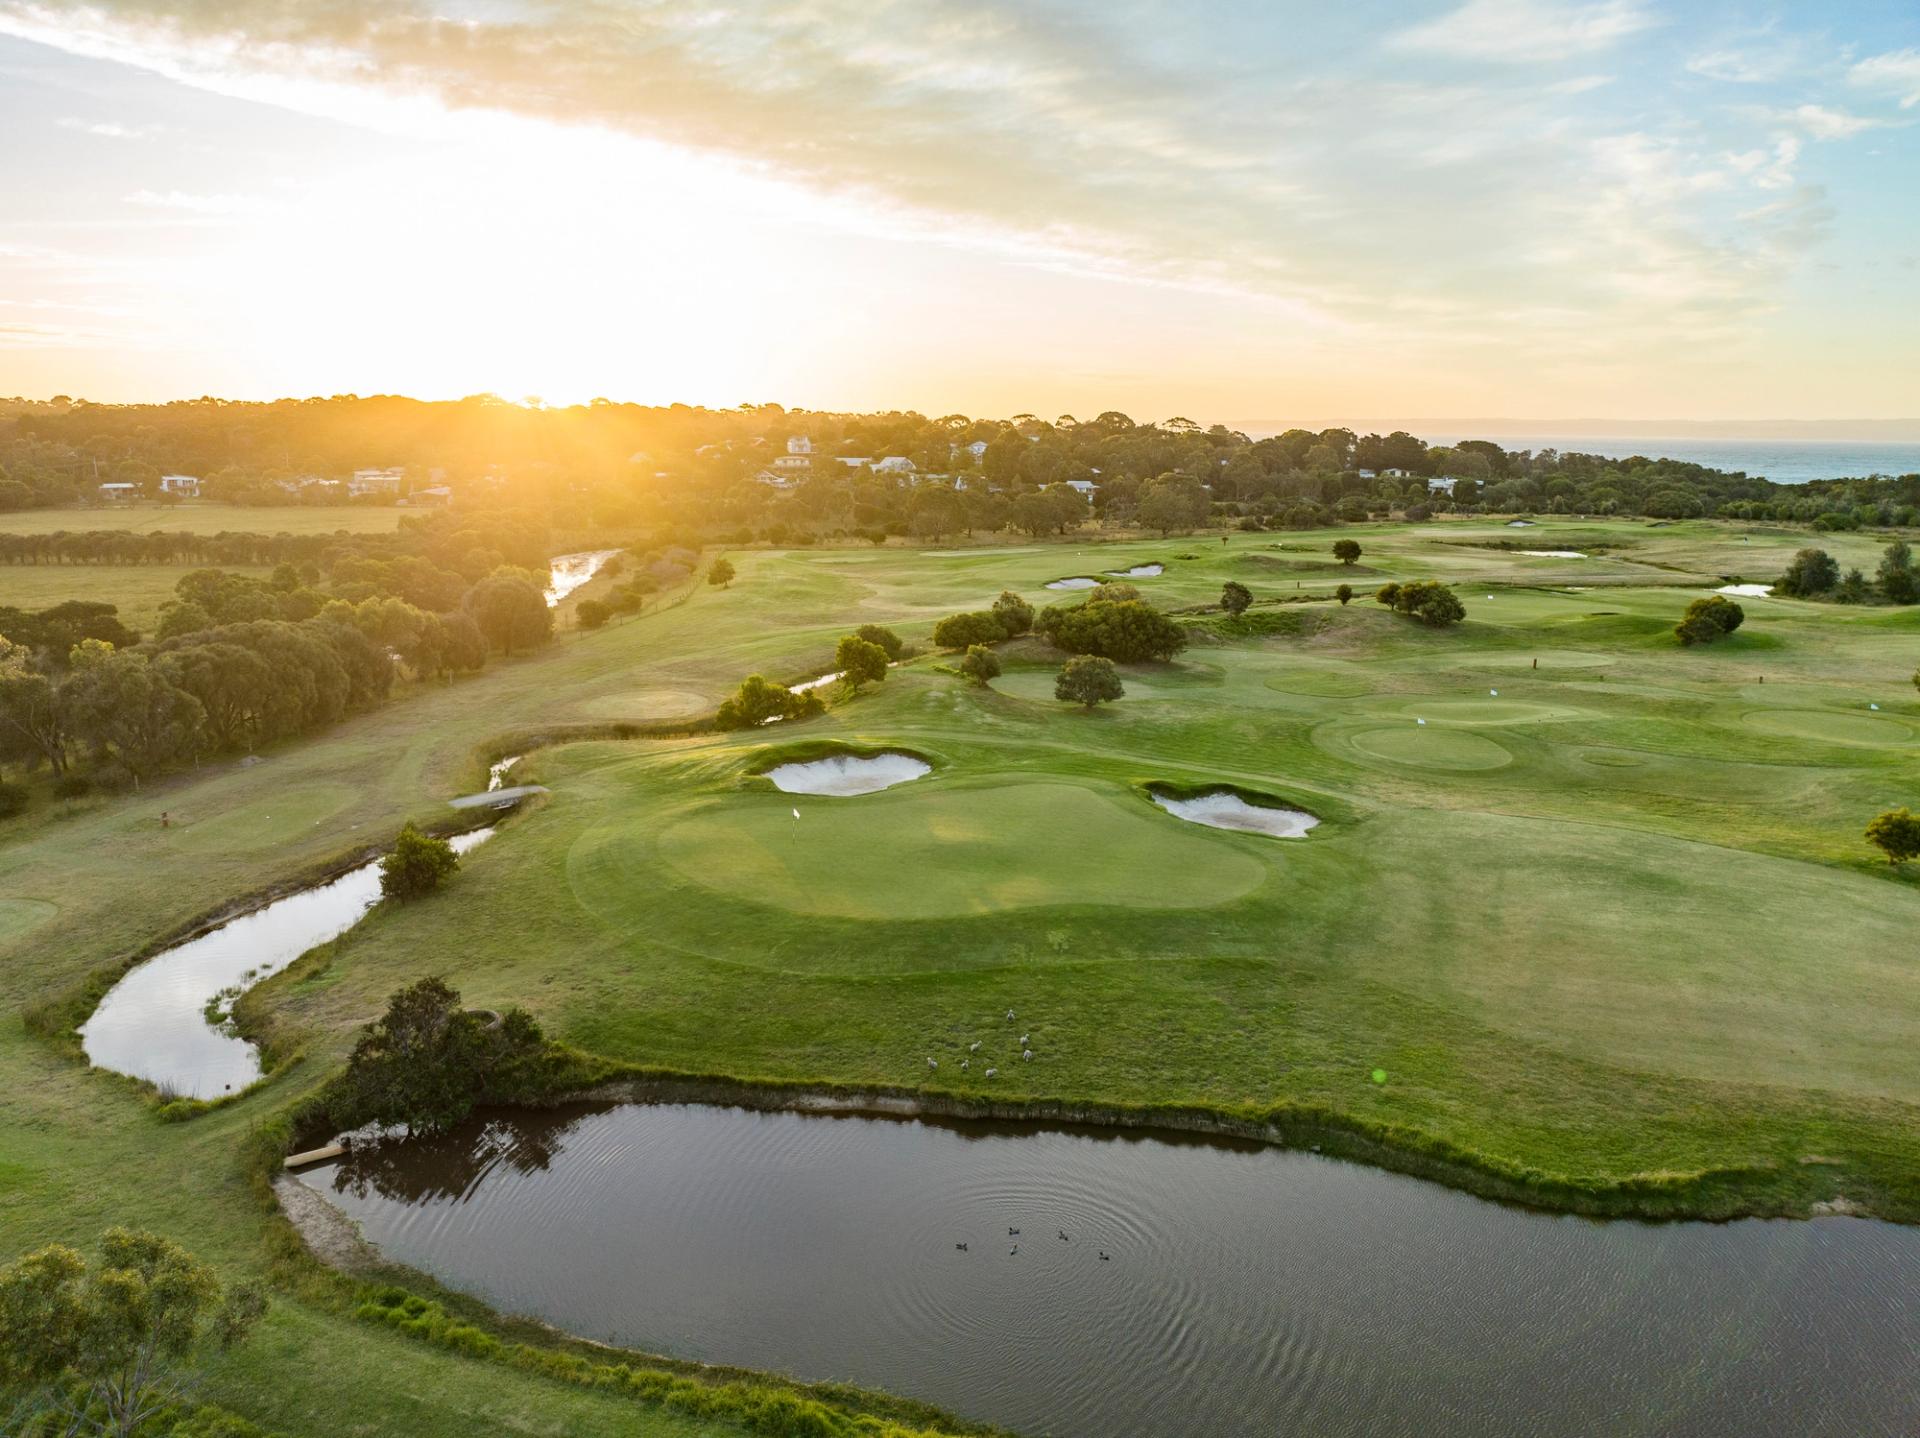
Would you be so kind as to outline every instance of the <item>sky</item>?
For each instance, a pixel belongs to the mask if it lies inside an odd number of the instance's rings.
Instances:
[[[1103,409],[1231,423],[1444,415],[1726,420],[1920,419],[1920,9],[1912,0],[1751,4],[1690,0],[1099,0],[1029,3],[653,0],[0,0],[0,394],[120,401],[352,393],[697,403],[1087,417]]]

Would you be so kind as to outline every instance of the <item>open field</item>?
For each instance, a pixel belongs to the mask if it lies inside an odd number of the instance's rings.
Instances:
[[[120,620],[144,637],[150,637],[159,620],[162,605],[176,597],[175,585],[190,569],[182,566],[154,565],[0,565],[0,605],[35,610],[74,600],[103,600],[117,605]],[[265,579],[271,570],[232,565],[227,572]]]
[[[268,1269],[275,1243],[238,1156],[249,1130],[314,1088],[395,986],[427,972],[445,973],[478,1006],[526,1005],[559,1037],[613,1061],[751,1078],[919,1086],[957,1095],[1264,1113],[1286,1106],[1323,1111],[1597,1193],[1652,1175],[1721,1174],[1743,1202],[1791,1210],[1836,1194],[1909,1221],[1920,1214],[1920,877],[1893,872],[1859,838],[1872,813],[1920,799],[1920,611],[1748,599],[1746,627],[1711,649],[1682,650],[1669,632],[1688,600],[1728,577],[1767,583],[1807,543],[1871,570],[1878,541],[1757,526],[1572,522],[1343,528],[1367,549],[1354,572],[1331,562],[1328,533],[921,550],[734,551],[738,582],[391,706],[248,767],[213,765],[127,799],[39,805],[0,836],[0,1210],[0,1253],[145,1222],[238,1272]],[[191,1123],[164,1125],[134,1088],[26,1031],[17,1014],[223,902],[389,836],[404,817],[438,818],[517,734],[706,713],[749,670],[790,681],[828,669],[836,637],[872,620],[924,645],[933,620],[1013,588],[1036,603],[1074,600],[1044,584],[1152,560],[1169,568],[1138,587],[1163,608],[1203,605],[1238,578],[1259,601],[1243,626],[1209,617],[1176,663],[1129,669],[1127,699],[1089,715],[1051,700],[1055,655],[1030,639],[1006,648],[1007,674],[978,690],[929,655],[792,731],[568,744],[535,752],[514,775],[551,786],[431,902],[373,916],[325,958],[265,984],[246,1005],[259,1024],[304,1040],[307,1058],[263,1090]],[[715,1429],[412,1345],[296,1294],[217,1376],[212,1397],[289,1433],[376,1432],[404,1402],[413,1432],[499,1431],[696,1433]],[[935,764],[928,777],[861,799],[791,798],[748,772],[776,742],[831,740],[910,748]],[[1304,841],[1188,826],[1145,800],[1151,782],[1236,784],[1307,808],[1323,821]],[[1365,595],[1386,579],[1447,579],[1467,604],[1468,622],[1442,633],[1328,595],[1345,580]],[[1009,1006],[1031,1023],[1037,1055],[994,1080],[924,1063]],[[1526,558],[1498,546],[1580,550],[1586,559]]]
[[[114,504],[14,511],[0,516],[0,533],[31,534],[100,530],[203,533],[240,532],[279,534],[381,533],[397,529],[400,517],[416,512],[390,506],[243,506],[197,500],[171,505],[149,504]]]

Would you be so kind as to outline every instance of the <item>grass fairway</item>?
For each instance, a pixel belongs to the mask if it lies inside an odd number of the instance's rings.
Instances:
[[[221,902],[440,814],[517,735],[709,708],[749,670],[791,679],[827,670],[836,637],[871,620],[924,644],[934,619],[1012,588],[1041,603],[1050,578],[1164,562],[1139,588],[1168,609],[1208,604],[1231,577],[1257,595],[1246,624],[1202,616],[1179,662],[1129,669],[1130,700],[1089,715],[1051,700],[1052,655],[1031,639],[1007,647],[1005,676],[976,688],[931,655],[778,739],[904,747],[935,761],[927,777],[862,798],[789,797],[755,776],[775,733],[570,743],[532,751],[514,776],[549,786],[432,901],[378,914],[327,953],[268,982],[244,1005],[254,1023],[305,1043],[305,1060],[248,1098],[187,1124],[164,1125],[134,1091],[11,1021],[0,1027],[0,1251],[93,1235],[109,1221],[149,1222],[239,1273],[270,1268],[273,1232],[238,1164],[247,1131],[313,1089],[398,984],[442,972],[476,1005],[523,1004],[566,1041],[620,1063],[796,1082],[893,1085],[982,1100],[1320,1113],[1520,1176],[1554,1202],[1697,1176],[1684,1201],[1710,1211],[1797,1210],[1835,1196],[1911,1221],[1920,1215],[1920,877],[1891,870],[1859,837],[1872,813],[1920,800],[1920,613],[1753,599],[1745,628],[1709,650],[1682,650],[1670,630],[1688,601],[1733,574],[1768,581],[1809,535],[1736,525],[1553,522],[1517,532],[1494,523],[1342,530],[1365,547],[1361,579],[1329,559],[1330,536],[1237,535],[959,550],[741,551],[736,584],[388,707],[250,767],[210,766],[128,799],[42,806],[0,831],[0,1007],[14,1015]],[[221,1369],[218,1399],[292,1433],[337,1433],[331,1412],[408,1412],[410,1432],[471,1432],[476,1392],[535,1431],[696,1433],[697,1425],[422,1348],[350,1320],[303,1291],[282,1294],[269,1335]],[[1146,802],[1150,782],[1239,785],[1312,811],[1322,823],[1297,842],[1188,825]],[[1331,592],[1388,578],[1448,578],[1469,610],[1463,626],[1436,633]],[[1588,560],[1535,560],[1488,547],[1515,537]],[[1020,1064],[997,1017],[1014,1007],[1036,1059]],[[985,1032],[991,1040],[969,1072],[946,1060]]]

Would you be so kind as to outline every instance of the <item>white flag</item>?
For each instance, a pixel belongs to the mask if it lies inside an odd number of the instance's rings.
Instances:
[[[800,811],[796,808],[792,811],[794,819],[799,819],[800,815]]]

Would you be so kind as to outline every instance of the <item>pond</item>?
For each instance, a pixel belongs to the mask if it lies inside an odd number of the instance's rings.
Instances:
[[[1549,1216],[1491,1204],[1435,1185],[1310,1154],[1167,1135],[767,1112],[689,1105],[622,1105],[485,1113],[441,1139],[381,1143],[300,1176],[346,1211],[385,1254],[495,1304],[591,1338],[682,1357],[881,1387],[1027,1433],[1082,1438],[1289,1434],[1565,1438],[1595,1434],[1737,1438],[1909,1432],[1920,1390],[1911,1359],[1920,1341],[1920,1233],[1856,1219],[1653,1225]]]
[[[551,559],[549,581],[545,596],[548,607],[556,606],[569,595],[583,586],[611,559],[622,551],[611,549],[555,556]]]
[[[1277,805],[1253,804],[1232,790],[1219,790],[1199,795],[1181,797],[1158,791],[1149,791],[1152,801],[1167,812],[1187,821],[1215,828],[1258,833],[1280,838],[1302,838],[1321,821],[1315,816],[1300,810]]]
[[[846,754],[834,755],[815,760],[782,764],[767,771],[767,777],[783,792],[811,795],[849,797],[872,793],[919,778],[932,771],[931,766],[915,756],[902,753],[886,753],[867,756]]]
[[[341,935],[358,922],[380,897],[379,860],[375,858],[327,882],[275,900],[154,956],[127,973],[110,991],[78,1031],[89,1063],[149,1081],[177,1096],[210,1099],[243,1089],[261,1076],[258,1049],[225,1028],[208,1023],[207,1006],[217,1001],[217,1012],[224,1018],[241,992],[284,968],[312,947]],[[484,827],[452,838],[452,847],[464,855],[494,832]]]

